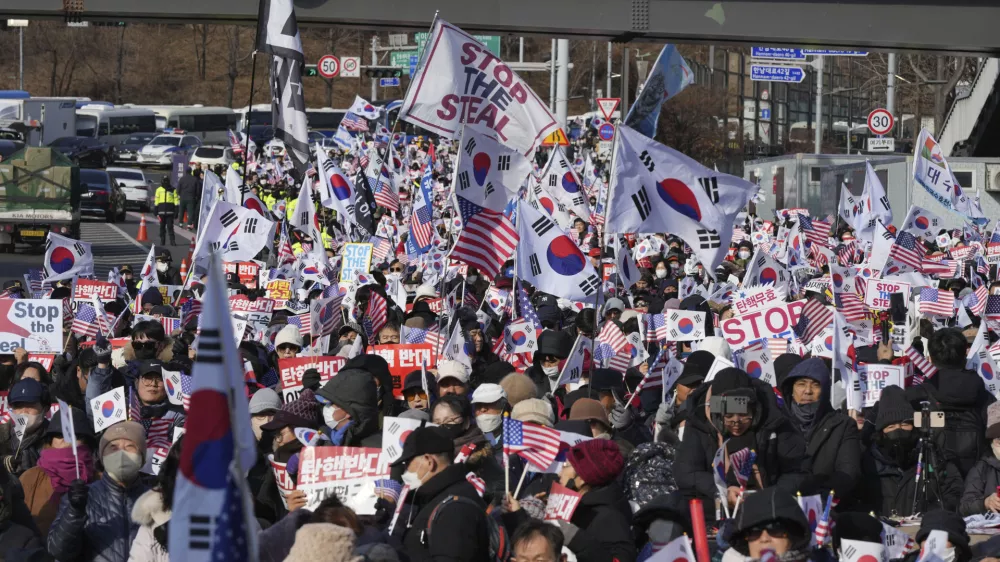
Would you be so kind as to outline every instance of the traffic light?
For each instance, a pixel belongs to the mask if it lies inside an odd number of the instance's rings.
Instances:
[[[317,65],[313,64],[306,64],[304,70],[304,77],[314,77],[319,76],[317,68]]]
[[[364,68],[365,76],[369,78],[398,78],[402,76],[402,69],[397,67],[389,66],[368,66]]]

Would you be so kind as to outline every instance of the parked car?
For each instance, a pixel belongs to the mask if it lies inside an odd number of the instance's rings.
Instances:
[[[81,169],[80,174],[81,196],[80,210],[82,215],[96,215],[103,216],[107,222],[111,223],[125,219],[126,205],[125,195],[117,185],[112,180],[108,172],[103,170]]]
[[[211,145],[209,146],[201,146],[196,149],[191,156],[189,161],[192,166],[197,163],[202,165],[203,168],[208,167],[213,167],[217,165],[221,165],[227,167],[237,160],[231,148],[219,145]]]
[[[193,135],[179,133],[159,134],[139,150],[137,163],[141,165],[147,165],[170,166],[174,154],[193,151],[202,144],[200,139]]]
[[[145,212],[150,209],[150,194],[155,192],[155,187],[150,179],[146,178],[144,173],[141,169],[135,168],[110,167],[106,170],[125,197],[125,208],[134,208]]]
[[[24,143],[20,141],[0,139],[0,163],[16,152],[24,148]]]
[[[68,158],[81,167],[105,168],[111,161],[111,150],[108,144],[96,138],[73,136],[59,138],[48,145]]]
[[[125,162],[133,162],[137,161],[139,150],[151,140],[157,136],[157,133],[136,133],[121,141],[119,145],[113,147],[113,157],[114,161]]]

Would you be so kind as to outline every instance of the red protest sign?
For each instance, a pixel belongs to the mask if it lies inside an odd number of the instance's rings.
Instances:
[[[130,337],[123,337],[121,338],[113,338],[109,340],[110,345],[111,343],[112,350],[116,350],[122,348],[126,345],[131,341]],[[77,343],[79,348],[84,348],[93,346],[96,342],[93,340],[82,342]]]
[[[268,460],[271,466],[279,492],[284,505],[287,509],[287,497],[295,488],[295,484],[287,470],[287,463],[282,463],[275,460],[273,455],[268,455]]]
[[[230,309],[234,312],[273,313],[275,306],[275,300],[267,298],[259,298],[255,300],[251,300],[245,295],[234,295],[229,298]]]
[[[424,302],[426,302],[430,310],[436,314],[440,314],[443,307],[443,303],[441,298],[437,298],[433,299],[424,299]],[[406,304],[406,311],[411,312],[413,308],[413,304]]]
[[[46,370],[51,371],[52,365],[54,361],[55,354],[29,353],[28,357],[28,361],[37,362],[44,366]]]
[[[280,382],[284,403],[297,399],[303,388],[303,375],[306,370],[313,368],[319,370],[322,385],[336,375],[346,362],[346,358],[330,356],[317,356],[311,357],[280,358],[278,362]]]
[[[602,280],[607,281],[616,273],[617,269],[616,264],[609,264],[605,263],[607,264],[602,264]]]
[[[259,273],[259,265],[254,262],[223,262],[225,273],[236,273],[241,283],[251,289],[256,289],[258,285]]]
[[[390,471],[388,463],[380,463],[381,449],[374,448],[321,446],[323,447],[303,447],[300,460],[297,489],[306,492],[308,509],[315,509],[323,499],[335,495],[343,502],[348,502],[363,491],[365,484],[376,478],[389,478]]]
[[[117,298],[118,290],[118,286],[112,283],[93,280],[79,279],[74,288],[74,299],[79,300],[90,300],[93,296],[97,296],[101,301],[112,301]]]
[[[731,347],[739,349],[747,347],[750,343],[763,338],[791,338],[794,327],[798,321],[805,299],[789,303],[781,303],[761,310],[757,310],[735,317],[721,321],[720,325],[727,341]]]
[[[381,356],[387,361],[393,381],[393,393],[396,398],[402,398],[402,381],[409,372],[421,368],[422,362],[430,369],[435,367],[434,359],[435,355],[432,344],[395,344],[393,345],[380,345],[368,348],[368,353],[377,354]]]
[[[580,501],[582,496],[578,493],[571,490],[557,482],[553,482],[549,492],[544,516],[544,520],[549,521],[556,520],[571,521],[572,516]]]

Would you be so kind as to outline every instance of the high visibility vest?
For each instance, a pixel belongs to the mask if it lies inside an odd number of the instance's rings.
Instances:
[[[333,248],[334,238],[326,232],[321,233],[324,248],[329,250]]]
[[[154,199],[154,207],[158,213],[160,212],[159,205],[173,205],[173,209],[163,209],[169,211],[176,211],[176,208],[179,204],[179,196],[175,190],[169,191],[162,186],[161,186],[156,189]]]
[[[274,206],[278,199],[273,195],[267,194],[260,199],[266,206],[269,210],[273,210]]]
[[[295,199],[291,199],[286,201],[286,219],[290,222],[292,218],[297,206],[297,198]]]

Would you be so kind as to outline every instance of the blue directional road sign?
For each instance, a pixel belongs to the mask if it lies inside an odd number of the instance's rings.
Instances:
[[[768,108],[764,108],[759,112],[761,113],[760,118],[763,120],[770,120],[771,116],[771,110]]]
[[[389,78],[379,78],[379,87],[396,87],[400,86],[400,79],[397,77],[393,77]]]
[[[794,66],[766,65],[767,64],[753,64],[751,67],[751,81],[771,81],[801,83],[805,77],[805,72],[803,68]]]
[[[762,47],[752,47],[751,57],[755,59],[795,60],[806,60],[806,56],[801,49]]]
[[[605,123],[600,126],[598,133],[600,139],[603,141],[612,141],[614,134],[614,126],[609,123]]]
[[[866,51],[835,50],[828,49],[803,49],[802,52],[807,55],[818,56],[866,56],[870,53]]]
[[[410,76],[415,75],[416,66],[418,65],[418,61],[419,57],[416,55],[411,55],[409,59],[409,72]]]

